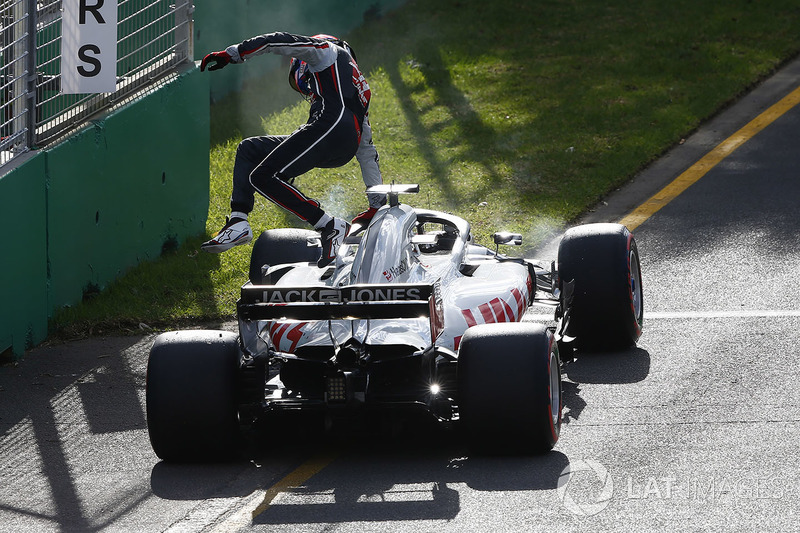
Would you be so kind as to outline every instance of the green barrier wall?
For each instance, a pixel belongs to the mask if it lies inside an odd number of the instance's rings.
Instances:
[[[46,204],[45,155],[39,153],[23,165],[0,178],[0,223],[6,234],[5,242],[0,249],[0,353],[21,355],[26,348],[44,339],[47,333],[47,305]]]
[[[5,280],[0,297],[0,353],[18,355],[47,336],[47,320],[55,309],[80,302],[86,290],[98,290],[140,261],[159,257],[165,243],[173,245],[204,231],[209,199],[209,96],[208,77],[192,67],[175,80],[84,128],[62,143],[44,151],[0,179],[0,217],[10,242],[0,250],[0,279]]]

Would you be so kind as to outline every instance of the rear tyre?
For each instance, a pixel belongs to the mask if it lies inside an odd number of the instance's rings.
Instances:
[[[275,272],[270,279],[262,277],[262,266],[267,265],[272,266],[282,264],[301,262],[316,263],[321,253],[321,246],[308,246],[309,238],[319,238],[319,233],[311,230],[288,228],[265,230],[256,241],[252,249],[249,273],[249,279],[254,285],[267,284],[274,284],[284,272]]]
[[[461,341],[458,360],[459,416],[470,444],[476,451],[493,454],[519,453],[524,454],[547,452],[553,448],[560,435],[562,406],[560,366],[557,344],[552,333],[541,324],[525,323],[498,323],[475,326],[467,330]]]
[[[146,392],[147,424],[152,447],[158,457],[169,462],[209,462],[234,459],[239,449],[239,427],[237,406],[240,353],[236,335],[230,332],[216,331],[180,331],[158,335],[150,352],[147,371]]]
[[[618,224],[588,224],[569,229],[565,234],[559,246],[558,261],[562,306],[565,312],[565,336],[574,337],[579,348],[591,349],[616,349],[628,347],[635,344],[642,332],[643,312],[642,281],[638,249],[633,235],[625,226]]]

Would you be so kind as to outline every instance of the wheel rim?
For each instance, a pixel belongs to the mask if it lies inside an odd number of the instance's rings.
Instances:
[[[642,312],[642,293],[640,271],[638,260],[636,253],[632,250],[629,255],[630,288],[632,301],[632,305],[637,322],[641,322]]]
[[[549,388],[550,392],[550,407],[552,423],[552,428],[557,428],[559,423],[561,407],[560,394],[561,390],[560,383],[560,371],[558,359],[555,350],[551,348],[550,355],[550,384]]]

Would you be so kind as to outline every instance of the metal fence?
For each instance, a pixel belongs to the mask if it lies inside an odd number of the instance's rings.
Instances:
[[[0,0],[0,168],[17,156],[35,148],[43,147],[79,125],[98,112],[114,106],[137,91],[153,84],[184,62],[193,60],[192,40],[194,7],[191,0],[118,0],[116,89],[113,93],[72,95],[60,95],[61,75],[61,0]]]

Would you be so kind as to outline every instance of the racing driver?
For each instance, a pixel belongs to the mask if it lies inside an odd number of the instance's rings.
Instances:
[[[281,32],[275,32],[251,38],[239,44],[206,55],[201,62],[201,71],[221,69],[230,63],[241,63],[254,56],[269,52],[291,57],[289,76],[289,84],[310,102],[309,120],[290,135],[268,135],[247,138],[238,145],[234,165],[230,215],[215,237],[201,245],[203,250],[218,253],[251,241],[253,233],[248,222],[248,215],[254,207],[254,191],[307,222],[321,233],[322,253],[317,266],[325,267],[335,258],[337,250],[350,228],[350,223],[326,213],[317,201],[306,196],[293,185],[294,178],[314,168],[331,168],[345,165],[356,155],[366,187],[382,183],[377,151],[373,144],[368,112],[371,93],[367,82],[357,65],[354,52],[346,42],[329,35],[320,34],[310,37]],[[354,219],[352,224],[366,224],[385,200],[384,195],[368,194],[369,208]]]

